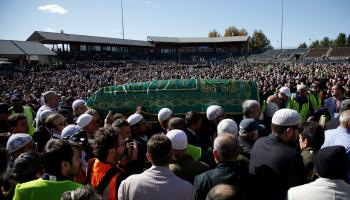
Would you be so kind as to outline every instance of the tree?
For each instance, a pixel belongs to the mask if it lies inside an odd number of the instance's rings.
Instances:
[[[252,36],[251,41],[251,48],[253,53],[257,53],[262,52],[266,50],[271,48],[270,42],[263,32],[260,29],[259,31],[255,30]]]
[[[305,42],[301,44],[300,44],[298,48],[307,48],[307,44]]]
[[[335,41],[336,46],[340,47],[344,47],[346,44],[346,37],[345,33],[339,33],[339,34],[336,40]]]
[[[225,31],[224,36],[224,37],[237,36],[247,36],[248,34],[246,30],[244,28],[240,29],[240,30],[233,26],[228,27]]]
[[[247,33],[246,29],[242,28],[243,29],[240,29],[237,36],[247,36],[248,35],[248,31]]]
[[[349,47],[350,47],[350,34],[349,34],[347,39],[347,43],[346,46]]]
[[[312,48],[316,48],[320,47],[320,44],[319,40],[315,40],[317,41],[312,42],[311,46]]]
[[[214,30],[209,32],[208,35],[208,37],[220,37],[220,33],[218,33],[214,28]]]
[[[322,41],[320,43],[322,47],[329,47],[332,43],[332,42],[328,37],[324,37]]]

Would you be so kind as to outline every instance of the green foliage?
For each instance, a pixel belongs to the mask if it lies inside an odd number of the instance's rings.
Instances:
[[[208,37],[220,37],[220,33],[218,33],[214,28],[214,30],[209,32],[208,35]]]
[[[326,36],[321,41],[317,40],[313,42],[312,41],[311,48],[331,47],[343,47],[345,46],[350,47],[350,33],[348,37],[347,38],[345,33],[339,33],[336,39],[333,40]],[[299,49],[300,47],[303,44],[300,44]]]
[[[328,37],[324,37],[322,41],[320,43],[322,47],[327,47],[331,46],[332,42]]]
[[[346,37],[345,33],[339,33],[339,34],[336,40],[335,41],[335,45],[339,47],[344,47],[346,44]]]
[[[237,36],[246,36],[248,35],[247,31],[244,28],[240,29],[235,28],[237,27],[231,26],[229,27],[225,30],[224,37]]]
[[[301,43],[298,48],[307,48],[307,44],[304,42],[305,43]]]
[[[252,36],[250,43],[251,49],[253,53],[257,53],[262,52],[268,49],[271,49],[270,40],[268,40],[268,39],[264,33],[260,30],[259,31],[255,30]]]
[[[319,48],[320,46],[320,44],[319,40],[315,40],[317,41],[312,42],[311,47],[314,48]]]

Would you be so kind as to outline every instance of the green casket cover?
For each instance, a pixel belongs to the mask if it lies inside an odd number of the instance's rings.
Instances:
[[[257,86],[254,81],[236,80],[229,80],[189,79],[174,79],[172,80],[158,80],[121,85],[104,87],[95,92],[87,101],[87,106],[98,111],[103,115],[106,116],[108,112],[129,114],[134,112],[137,106],[142,106],[142,113],[148,115],[156,115],[161,108],[167,107],[173,110],[175,114],[180,115],[192,110],[199,112],[206,112],[207,107],[211,105],[219,105],[223,107],[226,113],[234,115],[242,113],[242,104],[244,100],[251,99],[258,100],[259,96]]]

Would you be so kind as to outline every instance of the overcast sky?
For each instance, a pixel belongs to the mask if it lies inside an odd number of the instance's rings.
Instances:
[[[262,30],[271,41],[272,46],[280,47],[281,15],[281,8],[282,0],[147,0],[123,0],[124,14],[125,38],[129,39],[146,40],[148,36],[199,37],[207,37],[209,31],[216,29],[222,36],[226,27],[234,25],[238,28],[245,28],[250,35],[256,30]],[[0,0],[0,39],[25,40],[36,30],[43,31],[58,32],[63,29],[65,33],[122,38],[121,11],[120,0]],[[284,0],[284,19],[283,48],[297,47],[302,42],[309,44],[310,40],[322,39],[325,35],[334,40],[340,32],[344,32],[348,37],[350,33],[350,0]]]

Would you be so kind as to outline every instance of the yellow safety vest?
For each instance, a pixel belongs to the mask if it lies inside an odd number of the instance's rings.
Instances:
[[[321,99],[319,94],[315,94],[317,95],[313,94],[315,93],[309,92],[309,94],[308,94],[310,98],[311,99],[309,99],[313,109],[313,111],[318,111],[316,110],[320,109],[321,103]]]
[[[294,93],[288,103],[288,108],[295,110],[299,113],[301,117],[303,122],[306,122],[307,120],[310,108],[310,100],[309,95],[307,95],[307,99],[308,99],[307,103],[304,103],[301,108],[299,108],[299,104],[295,99],[295,95]]]
[[[31,107],[27,106],[21,106],[23,107],[23,111],[22,115],[23,114],[27,117],[28,123],[29,135],[31,135],[32,136],[35,131],[35,129],[33,125],[33,113]],[[16,114],[16,112],[12,110],[11,116],[12,115]]]

